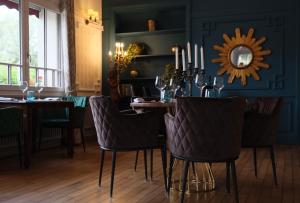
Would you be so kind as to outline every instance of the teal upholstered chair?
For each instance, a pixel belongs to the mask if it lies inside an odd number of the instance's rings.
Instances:
[[[42,140],[42,129],[45,128],[60,128],[61,130],[62,138],[64,129],[68,126],[69,122],[71,122],[72,128],[76,128],[80,129],[81,138],[84,151],[86,150],[85,144],[84,133],[84,120],[87,102],[87,97],[83,96],[66,96],[68,97],[64,97],[61,99],[68,101],[73,101],[75,109],[74,107],[73,117],[69,119],[69,113],[68,109],[47,110],[42,110],[39,123],[40,128],[39,147],[40,148]]]
[[[22,152],[21,139],[23,135],[23,110],[19,108],[13,107],[8,107],[6,108],[0,108],[0,140],[6,140],[10,137],[15,137],[18,145],[20,167],[22,167]]]

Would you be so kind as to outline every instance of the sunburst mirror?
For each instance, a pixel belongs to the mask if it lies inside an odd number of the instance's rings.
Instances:
[[[217,73],[218,75],[222,75],[226,72],[229,76],[228,79],[228,83],[232,84],[236,77],[241,79],[241,84],[245,86],[247,83],[247,77],[251,76],[256,80],[260,80],[260,77],[257,72],[261,69],[267,69],[271,66],[269,64],[263,63],[264,57],[271,54],[271,50],[263,50],[262,44],[266,41],[266,37],[262,37],[258,40],[253,37],[254,33],[254,29],[250,28],[246,36],[241,34],[240,28],[235,28],[235,37],[230,38],[227,34],[223,34],[224,42],[223,46],[218,45],[214,45],[213,49],[220,52],[219,55],[220,57],[211,61],[214,63],[219,63],[220,67]]]

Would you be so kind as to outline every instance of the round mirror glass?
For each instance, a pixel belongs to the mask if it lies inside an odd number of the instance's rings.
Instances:
[[[236,47],[231,51],[230,56],[231,63],[237,68],[244,68],[250,65],[253,59],[253,55],[251,50],[247,47],[241,45]]]

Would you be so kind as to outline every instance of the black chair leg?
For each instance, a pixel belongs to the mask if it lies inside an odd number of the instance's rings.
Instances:
[[[145,174],[145,179],[148,180],[148,176],[147,169],[148,168],[147,165],[147,150],[144,150],[144,160]]]
[[[229,194],[230,192],[230,162],[226,162],[226,190]]]
[[[150,152],[150,179],[152,182],[153,176],[153,149],[151,149]]]
[[[84,152],[86,151],[86,147],[85,143],[84,132],[83,128],[80,128],[81,140],[83,146]]]
[[[164,146],[161,148],[162,164],[163,169],[164,183],[166,192],[168,192],[167,179],[167,172],[166,174],[167,164],[166,150],[166,146]]]
[[[110,196],[112,199],[113,191],[114,177],[115,169],[116,155],[116,151],[113,151],[112,164],[111,179],[110,194]]]
[[[101,149],[100,164],[99,180],[99,187],[101,187],[101,185],[102,175],[104,162],[105,150]]]
[[[253,157],[254,165],[255,173],[255,177],[257,177],[257,151],[255,146],[253,149]]]
[[[169,169],[168,184],[167,191],[168,195],[170,193],[170,189],[172,185],[172,181],[171,181],[172,179],[172,175],[174,162],[174,158],[172,154],[170,154],[170,158]]]
[[[22,168],[22,164],[23,166],[22,161],[22,152],[21,139],[21,135],[20,133],[17,137],[18,148],[19,152],[19,160],[20,168]]]
[[[180,202],[183,203],[184,201],[184,197],[186,190],[186,184],[188,172],[189,166],[189,162],[187,159],[184,163],[183,176],[182,185],[183,183],[182,189]]]
[[[231,172],[233,185],[235,196],[236,203],[239,203],[239,195],[238,188],[237,179],[236,172],[235,161],[233,161],[230,163],[230,167],[231,171],[230,169]]]
[[[137,150],[136,153],[135,164],[134,169],[136,172],[138,160],[139,153],[139,150]]]
[[[271,162],[272,160],[273,175],[274,181],[276,186],[278,185],[277,178],[276,167],[275,160],[274,149],[272,145],[270,148]]]

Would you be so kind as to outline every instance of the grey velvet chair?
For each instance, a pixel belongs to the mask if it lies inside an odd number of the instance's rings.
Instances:
[[[168,182],[168,192],[170,191],[172,174],[172,166],[174,162],[174,158],[184,160],[183,179],[183,191],[186,191],[186,183],[189,164],[195,162],[206,162],[210,163],[219,162],[226,162],[227,176],[226,186],[229,193],[230,189],[230,182],[229,173],[231,173],[235,194],[236,202],[239,202],[237,180],[236,175],[235,160],[239,157],[241,145],[241,140],[244,112],[244,100],[240,98],[217,99],[194,97],[177,97],[176,114],[177,115],[165,114],[165,122],[167,130],[167,143],[171,152]],[[183,202],[185,192],[182,192],[180,201]]]
[[[105,151],[112,151],[112,167],[111,176],[110,197],[112,197],[114,180],[115,165],[117,152],[124,151],[132,151],[152,149],[161,149],[163,170],[165,188],[166,190],[166,148],[165,143],[158,138],[160,120],[155,113],[127,114],[118,110],[118,106],[108,97],[102,96],[93,96],[89,99],[91,107],[99,145],[101,153],[100,163],[99,186],[100,188],[101,186],[102,173],[104,161]]]
[[[272,165],[274,182],[277,186],[277,180],[275,159],[274,152],[274,144],[276,143],[276,139],[278,131],[279,119],[280,113],[280,109],[282,105],[282,97],[260,97],[256,99],[254,109],[251,111],[245,113],[245,122],[243,130],[242,143],[242,147],[246,147],[253,148],[253,159],[254,163],[255,175],[257,178],[257,148],[269,148]]]

